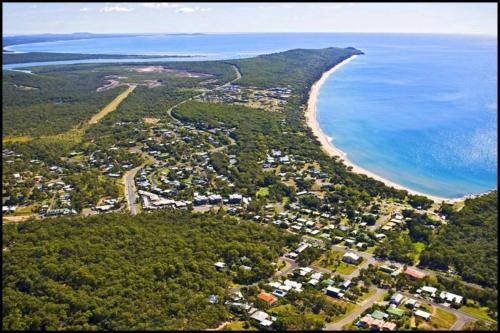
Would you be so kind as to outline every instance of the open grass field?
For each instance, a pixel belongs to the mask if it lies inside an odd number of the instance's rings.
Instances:
[[[9,143],[22,143],[30,141],[33,138],[30,136],[7,136],[9,137],[4,137],[2,141],[3,141],[4,144]]]
[[[434,309],[436,310],[430,321],[431,325],[435,327],[435,328],[448,329],[454,324],[457,319],[457,318],[454,314],[439,308]]]
[[[487,307],[478,307],[466,305],[462,306],[459,310],[481,319],[491,322],[497,322],[489,316]]]

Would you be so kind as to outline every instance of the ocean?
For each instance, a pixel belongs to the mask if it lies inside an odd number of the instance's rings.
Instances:
[[[320,90],[317,115],[320,126],[338,148],[344,151],[352,162],[381,176],[414,190],[442,197],[453,198],[497,188],[498,145],[497,108],[497,38],[485,36],[396,34],[322,33],[270,33],[266,34],[222,34],[132,37],[78,40],[16,45],[8,48],[17,52],[59,52],[74,53],[199,55],[192,58],[164,58],[176,61],[212,60],[249,57],[296,48],[354,47],[365,53],[331,75]],[[88,63],[105,61],[85,60],[52,63]],[[26,67],[31,64],[2,66],[4,69]],[[121,59],[107,61],[131,62]]]

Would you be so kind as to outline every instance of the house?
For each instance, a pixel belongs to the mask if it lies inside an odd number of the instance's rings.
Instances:
[[[326,295],[333,297],[339,297],[339,298],[343,297],[344,294],[342,293],[341,289],[334,287],[330,286],[326,288]]]
[[[226,265],[224,262],[217,262],[213,265],[218,269],[224,269]]]
[[[377,310],[375,310],[370,316],[375,319],[379,319],[381,320],[388,317],[389,315],[387,313]]]
[[[426,274],[410,267],[409,267],[405,270],[404,274],[405,274],[413,278],[418,279],[423,279],[426,275]]]
[[[346,239],[345,241],[345,245],[349,247],[352,247],[353,244],[354,246],[355,240],[351,239]]]
[[[233,204],[240,203],[241,203],[242,199],[242,195],[240,194],[231,194],[229,197],[229,203]]]
[[[431,314],[427,312],[421,310],[417,310],[415,311],[414,312],[415,316],[421,317],[422,318],[426,320],[428,320],[431,316]]]
[[[269,320],[270,316],[265,312],[261,311],[256,311],[249,317],[252,319],[256,321],[257,321],[258,324],[263,327],[268,327],[273,323]]]
[[[386,311],[388,312],[388,313],[397,317],[402,317],[404,314],[405,313],[404,310],[397,308],[393,303],[391,306],[390,305]]]
[[[463,298],[464,297],[444,291],[440,293],[440,298],[450,303],[461,304],[463,300]]]
[[[368,315],[369,316],[365,316],[358,321],[361,323],[369,326],[369,328],[381,330],[388,330],[392,331],[396,329],[397,325],[395,323],[389,322],[384,321],[384,320],[372,318],[372,317]]]
[[[196,195],[198,196],[194,196],[193,200],[193,204],[196,205],[203,205],[207,203],[208,201],[208,197],[203,195]]]
[[[221,195],[216,194],[218,195],[213,194],[215,195],[210,195],[208,198],[209,203],[212,204],[216,204],[221,202],[222,200],[222,199]]]
[[[409,308],[415,308],[419,307],[419,306],[416,300],[414,299],[409,299],[405,302],[405,306]]]
[[[351,280],[346,280],[340,284],[340,287],[343,289],[348,289],[351,283]]]
[[[300,292],[302,291],[301,286],[302,288],[302,283],[299,283],[295,281],[287,279],[287,280],[284,281],[284,285],[289,287],[295,289],[295,291]]]
[[[430,295],[431,297],[435,297],[435,294],[437,290],[437,288],[428,286],[425,286],[421,288],[421,291],[425,293]]]
[[[102,212],[111,210],[114,206],[112,205],[103,205],[99,206],[96,206],[95,209],[97,211]]]
[[[366,243],[360,242],[359,241],[356,245],[356,247],[360,250],[362,250],[366,248]]]
[[[273,295],[268,293],[262,292],[261,293],[257,295],[257,299],[258,298],[264,301],[270,306],[271,306],[277,302],[277,298]]]
[[[299,254],[300,253],[304,250],[309,247],[309,244],[306,243],[301,245],[295,250],[295,253]]]
[[[390,301],[391,304],[399,305],[402,301],[404,297],[403,295],[399,293],[396,293],[391,296]]]
[[[323,285],[330,286],[334,284],[335,282],[331,279],[326,279],[322,281],[321,284]]]
[[[208,298],[211,303],[214,304],[218,303],[218,298],[214,295],[209,295]]]
[[[356,254],[352,252],[347,252],[343,255],[342,260],[343,261],[347,263],[356,264],[360,261],[360,257]]]
[[[277,290],[274,290],[272,294],[279,297],[283,297],[286,296],[287,292],[284,291],[279,289],[275,289]]]

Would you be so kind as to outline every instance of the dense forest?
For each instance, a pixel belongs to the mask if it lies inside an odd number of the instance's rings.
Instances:
[[[238,281],[244,277],[248,283],[270,276],[274,270],[272,265],[283,252],[284,246],[297,244],[295,235],[285,235],[273,226],[264,226],[248,221],[237,221],[215,215],[197,215],[176,211],[164,211],[132,217],[121,214],[111,214],[86,218],[59,218],[47,220],[42,223],[36,221],[15,225],[3,225],[3,257],[2,272],[3,294],[3,329],[49,329],[108,329],[203,329],[216,326],[229,315],[222,303],[214,304],[209,302],[208,295],[215,295],[221,300],[227,299],[226,288],[231,281]],[[213,265],[219,261],[225,261],[227,269],[219,271]],[[238,270],[241,265],[252,266],[251,272]]]
[[[86,75],[76,75],[72,73],[67,73],[59,75],[33,75],[19,72],[3,71],[2,126],[4,135],[30,135],[35,136],[56,134],[66,131],[95,114],[121,92],[125,90],[125,87],[120,87],[114,90],[107,91],[97,94],[96,90],[102,83],[104,75],[99,73],[90,72]]]
[[[421,255],[419,264],[436,269],[446,270],[452,266],[465,281],[477,283],[484,286],[496,288],[498,281],[498,246],[497,242],[498,222],[498,203],[497,190],[489,194],[473,199],[466,199],[465,207],[456,213],[452,213],[447,224],[432,238],[429,246]]]

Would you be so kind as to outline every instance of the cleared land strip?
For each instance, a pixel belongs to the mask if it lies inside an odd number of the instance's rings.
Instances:
[[[116,110],[117,108],[128,96],[136,87],[135,85],[131,85],[128,89],[116,97],[96,114],[92,116],[90,120],[82,125],[78,125],[75,127],[65,132],[59,134],[43,136],[40,138],[45,139],[52,139],[63,140],[73,142],[79,142],[81,139],[85,130],[91,126],[97,123],[108,114]],[[30,136],[22,136],[14,137],[3,137],[3,143],[28,142],[34,138]]]
[[[135,85],[130,85],[129,88],[119,95],[112,101],[107,105],[98,113],[96,114],[89,120],[88,125],[96,124],[97,123],[104,117],[111,112],[115,111],[119,105],[136,87]]]

